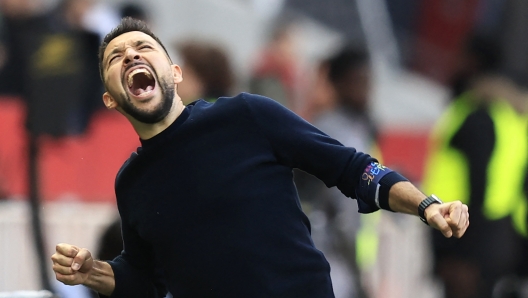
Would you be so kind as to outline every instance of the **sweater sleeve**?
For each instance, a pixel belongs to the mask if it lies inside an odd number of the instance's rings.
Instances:
[[[127,215],[128,213],[126,209],[120,202],[127,199],[119,192],[120,186],[123,187],[121,179],[132,161],[138,156],[134,152],[131,157],[126,161],[117,174],[115,186],[119,212],[121,217],[121,225],[123,241],[123,250],[121,254],[113,260],[108,262],[113,269],[115,281],[115,288],[110,298],[139,297],[151,298],[164,297],[167,293],[166,287],[160,269],[157,268],[152,247],[145,241],[140,236],[130,224]],[[100,297],[109,298],[106,296],[99,294]]]
[[[124,245],[124,249],[120,255],[113,260],[108,262],[111,266],[113,270],[115,279],[115,288],[112,294],[109,298],[136,297],[143,297],[150,298],[165,297],[167,291],[160,271],[156,268],[153,256],[152,251],[145,242],[141,240],[129,226],[123,221],[122,226],[122,230]],[[100,297],[106,298],[108,297],[100,294]]]
[[[368,154],[362,153],[351,147],[345,147],[338,141],[330,137],[297,115],[273,100],[258,95],[242,94],[252,116],[261,132],[268,140],[279,162],[292,168],[298,168],[317,177],[324,182],[327,187],[337,186],[344,195],[351,198],[357,198],[356,194],[363,172],[370,163],[376,160]],[[370,212],[376,210],[368,210],[358,201],[360,212]]]

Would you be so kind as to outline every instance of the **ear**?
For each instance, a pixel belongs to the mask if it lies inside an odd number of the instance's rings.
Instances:
[[[179,65],[173,64],[172,66],[171,64],[173,75],[175,85],[183,81],[182,71]]]
[[[113,98],[108,92],[105,92],[103,95],[103,101],[107,109],[113,109],[117,107],[118,105],[116,101]]]

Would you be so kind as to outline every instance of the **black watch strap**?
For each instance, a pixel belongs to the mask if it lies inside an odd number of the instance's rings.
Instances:
[[[418,209],[418,214],[422,222],[423,222],[428,225],[428,223],[425,217],[424,210],[432,204],[442,204],[442,201],[437,197],[433,194],[426,198],[419,204]]]

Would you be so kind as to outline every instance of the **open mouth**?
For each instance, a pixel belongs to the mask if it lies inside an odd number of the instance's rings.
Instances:
[[[156,82],[153,76],[148,69],[143,68],[139,68],[134,70],[128,74],[127,83],[130,93],[138,97],[142,97],[147,95],[153,91],[155,87]]]

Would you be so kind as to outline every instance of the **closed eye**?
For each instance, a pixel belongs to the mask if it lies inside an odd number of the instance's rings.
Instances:
[[[119,55],[115,55],[113,56],[109,59],[108,64],[111,64],[115,59],[119,57]]]
[[[153,47],[149,45],[143,45],[139,47],[139,50],[148,49],[153,49]]]

